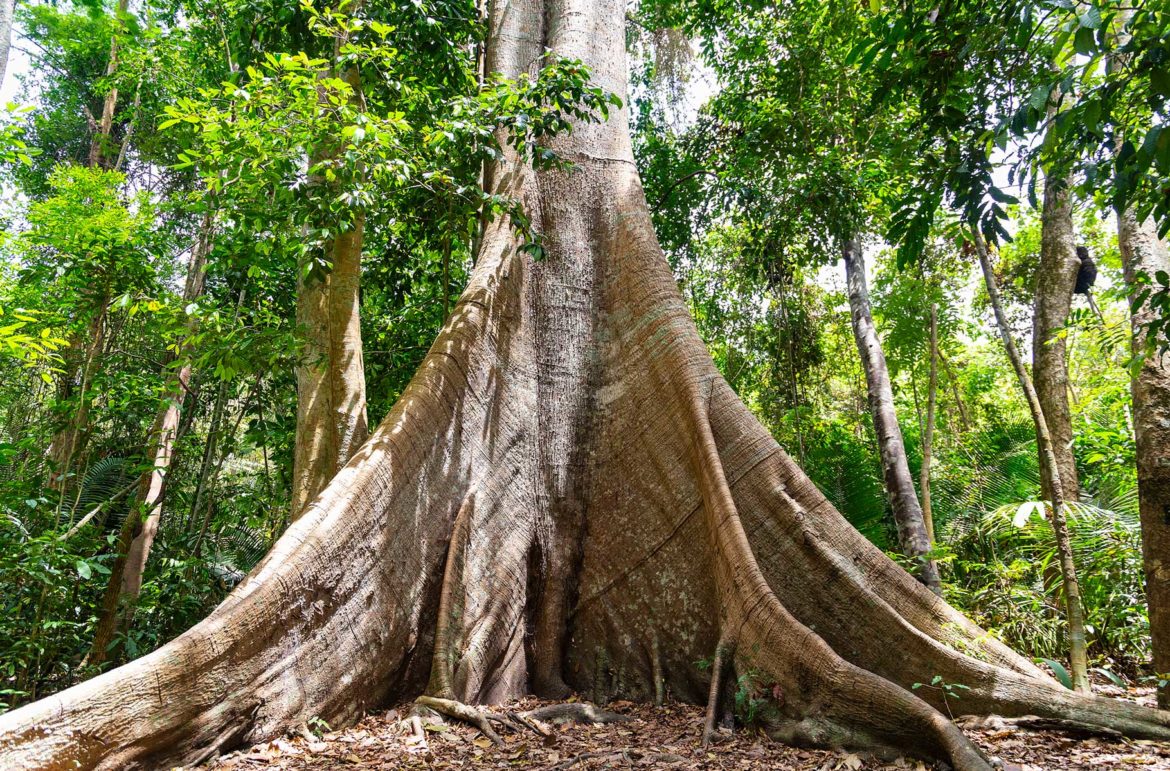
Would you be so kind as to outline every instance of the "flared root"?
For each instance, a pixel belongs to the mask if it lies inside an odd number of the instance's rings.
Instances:
[[[540,263],[526,257],[507,222],[488,226],[470,284],[402,398],[379,428],[242,585],[204,622],[148,656],[0,718],[0,769],[152,768],[191,763],[241,744],[266,740],[317,717],[339,727],[372,708],[427,692],[420,703],[494,734],[492,714],[476,708],[536,691],[662,702],[667,696],[708,707],[703,739],[712,736],[726,670],[732,668],[757,717],[783,742],[939,759],[962,771],[984,771],[987,759],[942,712],[944,695],[913,684],[941,680],[968,687],[952,711],[1061,720],[1137,738],[1170,739],[1170,714],[1068,692],[919,584],[852,528],[761,426],[716,371],[656,241],[632,155],[624,110],[604,124],[584,125],[552,143],[575,170],[534,169],[515,158],[491,167],[489,190],[521,201],[546,252]],[[547,49],[589,63],[597,86],[625,94],[624,0],[518,0],[492,5],[488,67],[512,78],[537,66]],[[546,721],[621,719],[589,704],[570,704],[523,714],[512,722],[538,732]],[[717,662],[708,672],[694,664],[715,651]]]

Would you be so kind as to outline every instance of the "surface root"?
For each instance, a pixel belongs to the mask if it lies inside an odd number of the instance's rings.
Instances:
[[[416,705],[428,708],[448,717],[466,722],[474,726],[497,746],[503,746],[504,742],[491,726],[488,715],[480,710],[460,702],[448,699],[428,696],[420,696],[415,701]]]
[[[713,740],[716,734],[720,697],[723,687],[724,676],[731,659],[731,646],[725,642],[720,642],[716,648],[712,665],[712,674],[706,713],[702,737],[702,746],[707,747]]]
[[[1102,737],[1117,741],[1125,737],[1122,732],[1106,726],[1077,720],[1026,715],[1017,717],[1005,717],[995,714],[979,716],[961,716],[954,721],[963,729],[976,728],[987,730],[1003,730],[1020,729],[1036,731],[1053,731],[1065,733],[1078,738],[1093,737]]]
[[[605,724],[632,721],[634,718],[598,708],[594,705],[586,702],[576,702],[574,703],[554,704],[528,711],[518,714],[523,718],[551,723],[562,723]]]

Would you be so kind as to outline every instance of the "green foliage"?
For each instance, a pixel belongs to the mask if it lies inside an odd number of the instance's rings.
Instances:
[[[953,719],[950,704],[951,700],[956,700],[960,699],[963,691],[970,690],[970,687],[959,683],[952,683],[945,681],[941,675],[934,675],[929,683],[916,682],[912,684],[911,689],[916,690],[921,688],[925,688],[938,691],[942,696],[945,707]]]

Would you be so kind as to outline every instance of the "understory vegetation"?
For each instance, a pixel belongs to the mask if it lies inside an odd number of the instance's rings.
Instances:
[[[581,62],[548,55],[529,79],[505,80],[482,72],[484,21],[472,0],[346,3],[216,0],[30,2],[18,2],[0,134],[3,236],[0,242],[0,711],[31,702],[157,648],[201,620],[255,567],[293,520],[299,372],[315,363],[297,297],[305,285],[330,274],[336,234],[357,229],[361,256],[360,335],[367,423],[376,426],[400,397],[465,286],[488,220],[507,219],[539,261],[542,235],[518,202],[484,192],[483,165],[509,151],[545,167],[564,163],[543,142],[578,121],[601,121],[619,100],[593,83]],[[840,262],[839,234],[857,235],[868,253],[867,280],[912,478],[927,480],[943,597],[1004,642],[1068,680],[1068,629],[1059,545],[1051,527],[1033,418],[1000,339],[971,245],[971,225],[996,236],[996,269],[1016,338],[1031,346],[1043,237],[1041,189],[1047,175],[1067,174],[1076,244],[1086,246],[1098,273],[1090,295],[1076,294],[1062,328],[1078,493],[1065,510],[1084,610],[1089,660],[1099,682],[1155,683],[1145,587],[1131,378],[1168,328],[1155,321],[1149,351],[1133,348],[1132,307],[1164,308],[1166,276],[1153,276],[1140,299],[1125,277],[1114,218],[1118,200],[1160,216],[1170,133],[1145,134],[1129,148],[1160,182],[1107,187],[1103,146],[1055,161],[1041,153],[1043,111],[1060,88],[1047,68],[1065,66],[1079,97],[1058,109],[1090,114],[1042,149],[1089,145],[1093,111],[1161,131],[1167,94],[1167,14],[1143,10],[1128,32],[1164,55],[1138,73],[1152,89],[1123,104],[1106,81],[1104,58],[1114,31],[1129,23],[1117,3],[1019,3],[1039,41],[1015,71],[987,60],[988,83],[957,83],[913,63],[918,38],[894,39],[896,4],[793,4],[788,24],[757,4],[645,3],[629,16],[634,147],[658,234],[697,325],[723,376],[834,505],[871,541],[913,570],[899,543]],[[141,532],[142,505],[159,462],[160,413],[176,408],[157,505],[163,508],[133,604],[113,610],[129,537]],[[821,43],[826,55],[801,75],[813,92],[840,77],[854,92],[795,94],[781,63]],[[936,113],[947,119],[946,138],[978,136],[983,156],[958,162],[947,143],[906,132]],[[919,104],[875,86],[916,79],[971,103]],[[995,179],[988,202],[947,198],[963,173]],[[955,36],[979,26],[977,3],[957,3]],[[929,169],[912,165],[919,139],[938,150]],[[767,169],[744,153],[747,145],[785,160]],[[1000,131],[995,118],[1029,106],[1035,111]],[[972,35],[971,45],[990,58],[1001,41]],[[757,707],[746,687],[737,704],[749,721]],[[864,138],[853,131],[859,113],[873,113]],[[108,645],[93,647],[103,623],[115,629]],[[998,84],[1011,93],[1002,104],[986,98]]]

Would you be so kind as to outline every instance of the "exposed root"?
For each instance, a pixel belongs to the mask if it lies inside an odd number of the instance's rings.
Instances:
[[[651,676],[653,681],[654,691],[654,705],[659,707],[662,706],[665,700],[665,681],[663,675],[661,657],[661,651],[658,636],[654,635],[652,639],[651,654]]]
[[[954,722],[964,728],[978,728],[988,730],[1006,730],[1015,728],[1038,731],[1054,731],[1066,733],[1079,738],[1090,737],[1102,737],[1114,740],[1123,739],[1123,734],[1119,731],[1103,726],[1075,720],[1050,718],[1031,715],[1010,718],[997,715],[987,715],[983,716],[961,716]]]
[[[724,674],[731,660],[733,647],[730,643],[722,641],[716,647],[712,665],[712,673],[706,715],[702,737],[702,746],[707,748],[716,734],[716,727],[718,716],[720,696],[723,688]]]
[[[901,687],[843,659],[820,636],[797,620],[779,601],[763,575],[745,531],[724,472],[710,422],[710,391],[697,387],[691,401],[689,434],[695,438],[692,460],[701,488],[709,536],[715,552],[715,583],[723,604],[727,632],[737,640],[737,668],[757,672],[772,688],[776,713],[774,737],[795,745],[838,748],[846,747],[910,753],[932,759],[944,759],[960,771],[990,771],[991,766],[977,747],[937,710]]]
[[[563,723],[604,724],[632,721],[634,718],[598,708],[594,705],[586,702],[576,702],[550,705],[518,714],[527,719],[559,724]]]
[[[407,720],[407,724],[410,729],[412,736],[424,752],[430,750],[421,718],[418,714],[412,714]]]
[[[469,493],[461,505],[455,518],[449,544],[440,594],[430,681],[428,692],[444,699],[453,699],[455,694],[452,685],[452,653],[455,641],[451,638],[451,625],[457,610],[453,607],[457,591],[463,580],[463,563],[470,531],[471,515],[474,509],[475,493]]]
[[[555,741],[555,734],[521,713],[515,712],[508,712],[507,718],[515,724],[528,729],[535,733],[543,739]]]
[[[485,713],[475,708],[457,701],[429,696],[421,696],[416,699],[416,704],[426,707],[446,716],[466,722],[474,726],[497,746],[503,746],[503,740],[492,728],[488,717]]]
[[[627,765],[631,764],[633,760],[630,748],[622,748],[620,749],[615,749],[582,753],[566,760],[553,767],[553,771],[563,771],[585,761],[596,759],[606,759],[614,761],[622,761]]]

